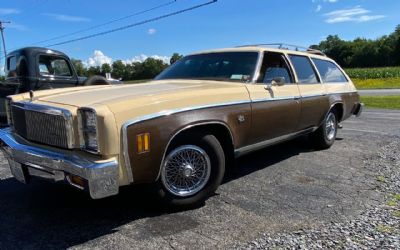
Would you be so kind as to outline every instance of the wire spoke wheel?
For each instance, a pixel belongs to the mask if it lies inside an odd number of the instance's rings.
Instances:
[[[185,197],[193,195],[199,192],[207,183],[210,177],[211,167],[210,159],[206,152],[199,147],[192,145],[185,145],[180,147],[179,147],[169,153],[164,162],[161,173],[161,180],[164,186],[171,194],[182,197]]]

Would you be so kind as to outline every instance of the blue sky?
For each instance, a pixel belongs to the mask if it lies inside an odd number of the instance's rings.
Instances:
[[[261,43],[282,42],[307,46],[318,42],[330,34],[336,34],[345,39],[352,39],[356,37],[375,38],[390,33],[400,22],[400,1],[396,0],[218,0],[216,3],[196,10],[110,34],[86,40],[53,47],[66,53],[71,57],[81,59],[90,66],[119,59],[126,61],[142,60],[148,56],[156,56],[167,59],[173,52],[184,54],[199,50],[247,44]],[[3,0],[0,6],[0,20],[12,21],[6,27],[5,33],[8,51],[100,24],[166,3],[171,0],[122,1],[88,0],[19,0],[7,1]],[[206,2],[209,0],[177,0],[174,4],[146,13],[129,18],[92,30],[38,45],[43,46],[123,26]]]

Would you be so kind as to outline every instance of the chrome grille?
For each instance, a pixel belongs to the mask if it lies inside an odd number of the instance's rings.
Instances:
[[[14,123],[13,125],[16,133],[30,141],[63,148],[72,148],[72,119],[70,113],[65,110],[29,103],[13,103],[11,111]]]

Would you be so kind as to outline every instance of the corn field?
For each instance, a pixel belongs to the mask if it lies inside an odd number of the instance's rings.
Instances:
[[[400,78],[400,67],[383,67],[381,68],[351,68],[345,69],[346,73],[351,77],[349,78],[365,79],[369,79],[390,78]]]

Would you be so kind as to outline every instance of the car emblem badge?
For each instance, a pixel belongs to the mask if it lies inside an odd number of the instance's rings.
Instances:
[[[243,115],[239,115],[238,118],[237,117],[239,123],[243,123],[245,120],[245,116]]]

